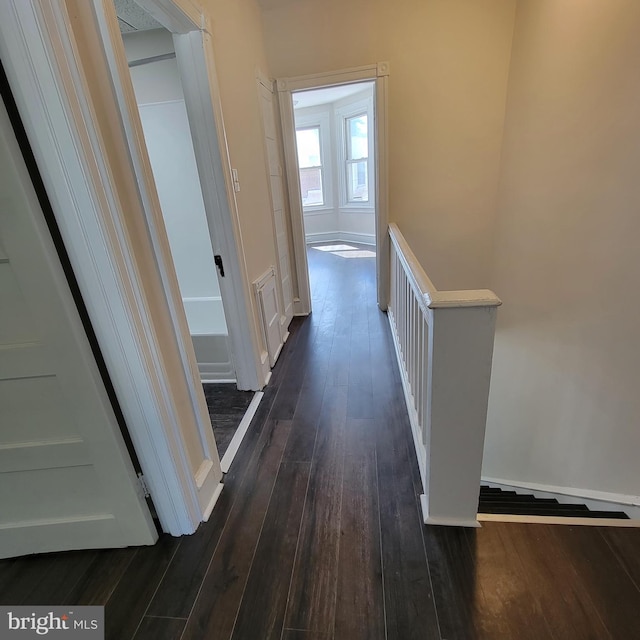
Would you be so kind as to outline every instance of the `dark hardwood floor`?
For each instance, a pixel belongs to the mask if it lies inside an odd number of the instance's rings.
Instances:
[[[204,383],[203,387],[220,459],[224,455],[254,396],[254,392],[238,390],[235,383]]]
[[[107,637],[114,640],[220,640],[231,639],[336,640],[487,639],[630,639],[640,637],[640,530],[490,523],[476,530],[423,526],[419,508],[420,481],[386,316],[375,307],[374,260],[346,258],[309,249],[314,311],[310,318],[293,320],[290,336],[250,428],[225,479],[225,488],[211,517],[193,536],[176,539],[165,536],[151,548],[62,553],[0,562],[0,604],[106,604]]]

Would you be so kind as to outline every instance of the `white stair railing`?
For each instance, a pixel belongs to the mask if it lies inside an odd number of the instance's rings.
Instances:
[[[501,304],[500,299],[490,290],[438,291],[426,274],[395,224],[389,224],[391,254],[390,293],[388,313],[402,379],[424,491],[421,500],[425,523],[464,526],[479,526],[476,519],[478,502],[497,307]]]

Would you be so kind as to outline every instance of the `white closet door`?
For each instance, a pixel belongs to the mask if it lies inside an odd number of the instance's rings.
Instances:
[[[0,557],[62,550],[154,544],[157,534],[111,406],[12,129],[4,105],[0,104],[0,523]]]

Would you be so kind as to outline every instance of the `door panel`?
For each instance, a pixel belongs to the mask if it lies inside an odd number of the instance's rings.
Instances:
[[[271,276],[261,284],[257,291],[265,336],[270,365],[272,367],[274,366],[282,347],[279,322],[280,316],[278,309],[278,301],[276,291],[276,283],[275,274],[271,270]]]
[[[291,260],[287,226],[285,217],[283,195],[283,172],[277,138],[277,132],[273,102],[274,97],[271,89],[258,80],[258,85],[260,93],[265,137],[265,143],[270,181],[271,206],[276,236],[276,247],[278,258],[277,273],[279,294],[282,300],[282,310],[281,329],[283,336],[293,316],[293,288],[291,276]]]
[[[153,544],[158,536],[144,497],[140,495],[136,475],[112,409],[10,123],[3,103],[0,107],[0,506],[0,557],[61,550]]]

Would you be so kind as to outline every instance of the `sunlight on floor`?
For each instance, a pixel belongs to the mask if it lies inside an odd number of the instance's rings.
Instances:
[[[323,246],[312,245],[311,248],[316,249],[322,251],[327,251],[332,252],[337,251],[352,250],[356,248],[350,245],[342,244],[337,244],[335,245],[321,245]]]
[[[337,251],[331,252],[335,255],[345,258],[375,258],[375,252],[368,250],[353,250],[349,251]]]
[[[345,258],[375,258],[376,254],[375,251],[360,248],[344,244],[335,244],[337,245],[310,246],[314,249],[326,252],[330,252],[338,256]]]

